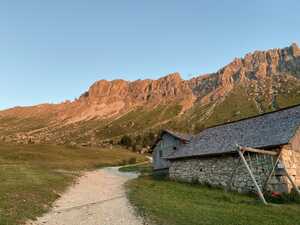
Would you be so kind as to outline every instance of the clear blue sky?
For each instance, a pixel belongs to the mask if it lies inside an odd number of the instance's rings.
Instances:
[[[185,0],[87,0],[83,1],[69,0],[51,0],[47,1],[35,0],[18,1],[14,0],[2,0],[0,4],[0,108],[5,108],[17,105],[28,105],[46,102],[58,102],[68,99],[72,100],[86,90],[95,80],[121,78],[130,80],[148,78],[157,78],[171,72],[179,71],[186,80],[193,75],[213,72],[230,62],[235,57],[241,57],[246,53],[258,49],[265,49],[288,46],[293,42],[300,42],[300,0],[253,0],[249,1],[233,0]]]

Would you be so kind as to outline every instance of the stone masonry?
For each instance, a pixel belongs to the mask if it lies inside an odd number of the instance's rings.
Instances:
[[[281,161],[284,165],[287,171],[294,181],[297,186],[300,186],[300,152],[299,152],[294,149],[293,150],[291,145],[285,145],[284,147],[283,145],[282,152]],[[292,187],[291,183],[287,180],[286,176],[282,181],[286,183],[289,190],[293,188]]]
[[[252,180],[245,166],[236,153],[231,155],[227,155],[203,158],[190,158],[175,160],[172,161],[169,170],[170,179],[179,181],[190,182],[195,182],[208,185],[229,188],[232,190],[240,192],[252,192],[256,191]],[[262,188],[272,168],[272,159],[274,163],[276,159],[272,156],[253,153],[244,153],[245,157],[260,187]],[[268,187],[269,190],[276,191],[286,191],[285,182],[281,176],[273,176]]]

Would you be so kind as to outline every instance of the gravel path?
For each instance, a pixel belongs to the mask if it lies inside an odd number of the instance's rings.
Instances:
[[[100,170],[86,173],[78,180],[77,184],[72,187],[55,202],[52,210],[48,213],[41,217],[36,221],[27,223],[27,225],[106,225],[142,225],[144,224],[142,219],[136,216],[126,197],[125,191],[123,186],[126,181],[137,177],[137,175],[132,173],[120,173],[117,167],[111,167]]]

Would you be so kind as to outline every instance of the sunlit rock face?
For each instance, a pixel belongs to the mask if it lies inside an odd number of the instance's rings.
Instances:
[[[173,73],[156,80],[149,79],[132,81],[120,80],[98,80],[84,93],[78,99],[57,104],[45,104],[29,107],[17,107],[0,112],[0,133],[12,135],[16,132],[31,136],[37,132],[41,138],[47,133],[47,138],[53,135],[58,130],[62,130],[62,126],[77,124],[71,129],[76,130],[79,122],[81,126],[88,121],[113,121],[139,108],[150,111],[162,106],[180,106],[180,112],[176,115],[176,119],[184,117],[187,112],[194,111],[194,116],[201,113],[197,111],[200,105],[213,105],[207,111],[201,119],[203,124],[222,102],[231,97],[236,92],[237,86],[244,91],[244,97],[235,105],[243,105],[253,102],[257,108],[257,113],[262,113],[268,110],[277,110],[279,101],[285,101],[284,106],[294,104],[297,100],[300,93],[300,49],[296,43],[284,49],[273,49],[265,51],[257,51],[247,54],[242,58],[236,58],[230,63],[214,73],[197,76],[189,80],[182,79],[179,73]],[[146,128],[157,127],[162,123],[167,123],[175,118],[169,118],[157,119],[157,124],[151,124]],[[15,117],[20,122],[14,123],[6,122]],[[179,128],[190,126],[183,122]],[[184,120],[193,120],[195,116],[185,118]],[[140,129],[146,129],[140,125]],[[130,124],[135,124],[131,120]],[[241,113],[237,110],[236,114]]]

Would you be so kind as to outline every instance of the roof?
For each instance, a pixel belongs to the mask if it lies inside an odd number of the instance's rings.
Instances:
[[[168,134],[176,138],[177,139],[185,141],[187,141],[187,142],[192,140],[193,136],[194,135],[186,134],[185,134],[169,130],[165,129],[161,131],[161,133],[159,138],[158,138],[154,144],[151,148],[152,149],[154,149],[155,148],[157,144],[161,139],[164,134]]]
[[[193,137],[193,136],[189,134],[185,134],[169,130],[165,130],[167,129],[163,130],[161,136],[165,133],[169,134],[174,137],[181,140],[190,141]]]
[[[276,146],[286,144],[291,140],[300,125],[300,105],[295,106],[245,119],[216,126],[204,130],[193,138],[190,143],[184,146],[178,151],[166,158],[169,159],[183,158],[187,157],[202,156],[231,153],[236,152],[236,144],[249,147],[258,148],[264,148],[272,146]]]

